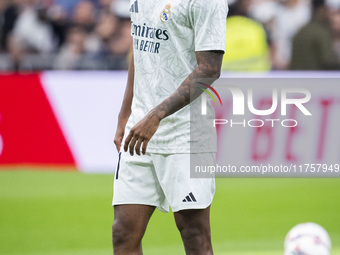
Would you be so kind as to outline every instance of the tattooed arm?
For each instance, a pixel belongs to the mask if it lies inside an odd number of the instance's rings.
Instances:
[[[153,109],[139,122],[132,128],[125,141],[124,148],[125,152],[129,149],[130,154],[133,155],[135,150],[138,155],[140,155],[140,149],[142,145],[142,153],[145,154],[148,142],[157,130],[161,120],[183,108],[190,103],[190,101],[200,96],[203,91],[200,88],[198,81],[209,78],[211,84],[214,80],[219,79],[223,55],[223,51],[201,51],[196,53],[196,55],[198,66],[184,81],[173,94]]]

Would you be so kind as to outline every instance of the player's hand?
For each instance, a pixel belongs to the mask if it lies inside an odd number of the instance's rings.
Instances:
[[[121,146],[124,135],[124,128],[118,128],[115,135],[114,142],[114,143],[116,147],[118,152],[120,151]]]
[[[142,154],[146,155],[145,154],[148,143],[157,130],[159,126],[160,120],[155,114],[151,113],[150,113],[146,116],[133,127],[130,132],[125,141],[124,148],[125,153],[129,148],[130,155],[134,155],[134,151],[135,151],[137,155],[141,155],[140,150],[142,145]]]

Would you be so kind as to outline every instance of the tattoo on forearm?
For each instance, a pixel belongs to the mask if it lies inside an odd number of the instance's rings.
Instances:
[[[172,95],[153,110],[158,118],[162,119],[174,113],[190,103],[190,101],[195,99],[202,94],[201,88],[205,88],[199,82],[203,82],[211,85],[219,77],[223,55],[223,52],[219,51],[204,51],[200,52],[196,52],[196,56],[198,64],[197,68],[192,72]]]

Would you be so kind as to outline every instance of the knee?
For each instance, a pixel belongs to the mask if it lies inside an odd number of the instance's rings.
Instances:
[[[209,254],[209,255],[213,254],[211,239],[210,228],[206,228],[203,226],[197,225],[195,226],[186,225],[182,226],[179,226],[179,230],[181,234],[182,240],[183,241],[186,252],[186,254],[205,255]]]
[[[194,241],[198,242],[203,240],[201,239],[206,239],[206,233],[199,228],[197,227],[185,227],[181,229],[180,230],[181,235],[184,240],[194,242]]]
[[[122,224],[115,220],[112,226],[112,236],[113,246],[116,247],[120,246],[126,242],[127,237],[128,233]]]
[[[115,220],[112,226],[112,240],[114,248],[123,247],[121,246],[137,247],[139,246],[142,238],[142,236],[137,229],[128,224],[124,224],[122,221],[116,220]]]
[[[184,224],[180,225],[178,225],[178,228],[182,237],[183,241],[186,241],[195,243],[200,242],[198,243],[203,243],[210,240],[211,238],[210,229],[198,224],[194,225]]]

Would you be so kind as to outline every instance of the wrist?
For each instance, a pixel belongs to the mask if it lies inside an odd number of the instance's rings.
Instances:
[[[160,113],[161,112],[156,109],[154,109],[149,112],[150,118],[157,120],[159,122],[165,117]]]

